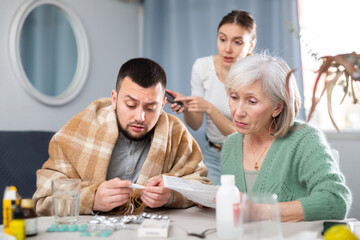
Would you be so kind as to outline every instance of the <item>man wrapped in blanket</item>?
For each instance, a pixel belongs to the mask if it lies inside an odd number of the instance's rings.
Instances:
[[[206,176],[207,170],[202,161],[203,157],[198,144],[187,130],[184,124],[176,117],[163,111],[166,100],[164,96],[166,85],[166,76],[164,70],[152,60],[144,58],[136,58],[128,61],[121,66],[116,83],[116,90],[112,90],[111,99],[107,98],[99,99],[90,104],[85,110],[77,114],[51,138],[49,149],[49,158],[37,173],[37,189],[33,197],[37,213],[41,215],[53,215],[51,188],[51,179],[73,178],[82,180],[80,199],[80,214],[89,214],[95,211],[108,212],[119,214],[136,214],[141,212],[147,207],[154,208],[161,207],[186,208],[195,204],[179,193],[164,187],[162,174],[167,174],[201,183],[210,184],[210,180]],[[142,190],[130,188],[131,182],[147,186]]]

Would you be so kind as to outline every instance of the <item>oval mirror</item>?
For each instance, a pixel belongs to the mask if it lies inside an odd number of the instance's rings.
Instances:
[[[61,105],[67,103],[77,96],[85,82],[89,65],[89,47],[86,35],[84,29],[76,15],[59,0],[32,0],[24,3],[20,8],[16,14],[10,30],[10,44],[9,48],[12,65],[16,75],[24,89],[33,97],[43,103],[51,105]]]

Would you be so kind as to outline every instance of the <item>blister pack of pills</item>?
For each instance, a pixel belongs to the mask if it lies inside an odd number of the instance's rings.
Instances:
[[[117,230],[126,229],[126,225],[129,224],[140,224],[146,219],[162,220],[162,218],[166,220],[170,218],[168,216],[151,213],[148,213],[144,212],[138,215],[129,215],[113,217],[107,216],[101,216],[97,215],[92,218],[92,219],[88,221],[89,226],[91,226],[108,229]]]
[[[114,231],[128,229],[134,229],[130,224],[137,224],[139,225],[145,221],[143,220],[150,219],[155,221],[158,220],[170,220],[168,216],[143,212],[142,214],[137,215],[115,216],[102,216],[96,215],[85,224],[80,225],[76,224],[67,225],[65,224],[62,225],[54,224],[46,230],[49,232],[81,232],[81,236],[86,237],[109,237]]]
[[[69,225],[65,224],[60,224],[62,225],[56,224],[52,224],[47,230],[47,232],[81,232],[80,236],[87,237],[106,237],[110,236],[113,232],[114,231],[113,227],[103,226],[95,226],[92,224],[81,224],[83,225],[73,224]]]
[[[87,230],[88,226],[87,224],[77,225],[79,224],[73,224],[69,225],[65,224],[52,224],[47,230],[47,232],[83,232]]]

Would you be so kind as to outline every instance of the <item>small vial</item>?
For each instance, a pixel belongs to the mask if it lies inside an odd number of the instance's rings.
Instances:
[[[25,226],[24,215],[20,205],[16,205],[16,208],[10,225],[11,227],[11,233],[16,239],[17,240],[24,240],[25,238]]]
[[[8,234],[11,234],[11,228],[10,224],[12,219],[12,216],[15,210],[16,206],[16,188],[14,189],[10,187],[6,187],[3,197],[3,216],[4,232]]]
[[[37,215],[34,209],[34,203],[32,199],[22,199],[21,202],[21,206],[24,214],[25,226],[25,231],[26,237],[29,237],[37,235],[38,232]]]

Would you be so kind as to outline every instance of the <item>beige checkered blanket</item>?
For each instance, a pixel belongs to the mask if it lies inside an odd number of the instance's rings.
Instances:
[[[82,180],[80,200],[80,214],[91,214],[93,205],[95,193],[100,183],[106,180],[106,174],[111,155],[118,136],[118,127],[115,114],[109,98],[103,98],[95,101],[84,110],[76,115],[59,131],[51,139],[49,147],[49,158],[37,173],[37,189],[33,197],[38,215],[52,215],[51,179],[76,178]],[[143,185],[152,177],[163,174],[168,173],[174,176],[209,184],[210,180],[206,176],[207,171],[202,161],[203,157],[200,148],[181,121],[173,115],[163,112],[156,125],[149,153],[140,173],[137,183]],[[172,204],[168,207],[185,208],[194,204],[179,193],[174,192]],[[142,203],[138,195],[136,201]]]

